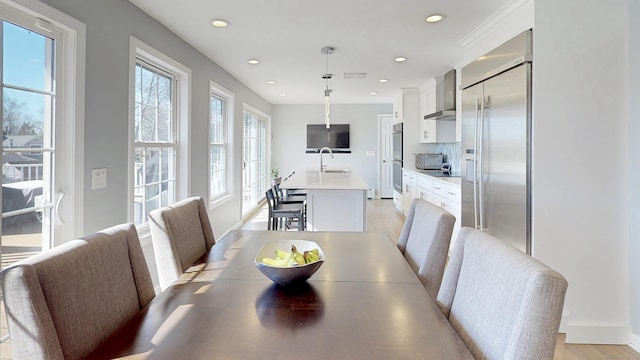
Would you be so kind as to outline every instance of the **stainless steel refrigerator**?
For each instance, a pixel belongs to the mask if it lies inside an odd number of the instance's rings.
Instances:
[[[529,30],[510,40],[462,69],[461,81],[462,93],[462,185],[462,226],[479,229],[509,243],[524,252],[531,254],[531,87],[532,65],[532,31]]]

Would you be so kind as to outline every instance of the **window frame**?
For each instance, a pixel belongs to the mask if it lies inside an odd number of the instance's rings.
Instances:
[[[129,94],[128,159],[128,178],[127,217],[129,222],[133,223],[135,215],[134,204],[135,173],[134,168],[136,144],[143,144],[147,147],[157,147],[161,143],[135,142],[135,74],[136,66],[140,61],[171,75],[173,79],[172,85],[174,104],[173,104],[175,123],[173,138],[174,142],[175,174],[174,197],[176,201],[187,197],[190,192],[188,177],[190,169],[190,150],[188,146],[190,142],[190,98],[191,70],[185,66],[136,38],[130,35],[129,62]],[[135,225],[142,239],[149,235],[148,218],[144,223]]]
[[[209,118],[208,155],[208,191],[209,207],[214,208],[232,200],[234,188],[232,179],[233,169],[233,133],[235,98],[234,93],[213,81],[209,81]],[[211,101],[214,96],[223,101],[224,106],[223,113],[223,131],[224,135],[221,147],[225,149],[225,190],[217,194],[211,194],[212,185],[211,169],[212,163],[211,150],[215,145],[211,142],[212,136]]]

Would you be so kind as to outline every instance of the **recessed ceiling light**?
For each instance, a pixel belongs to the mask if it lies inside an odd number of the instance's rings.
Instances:
[[[277,83],[276,81],[272,80],[268,80],[267,83],[268,84],[272,85]]]
[[[284,97],[288,94],[285,93],[280,93],[279,96]]]
[[[220,19],[213,19],[210,21],[213,26],[219,28],[224,28],[230,25],[230,22],[226,21],[228,20]]]
[[[257,59],[249,59],[248,62],[250,64],[255,65],[260,63],[261,62]]]
[[[368,94],[373,95],[377,95],[377,92],[371,92]]]
[[[380,83],[384,83],[388,82],[388,79],[380,79],[379,81]]]
[[[394,58],[394,61],[397,62],[404,62],[408,59],[405,57],[399,56],[401,57],[398,57]]]
[[[433,14],[426,17],[425,21],[429,23],[435,23],[444,20],[446,17],[446,15],[442,14]]]

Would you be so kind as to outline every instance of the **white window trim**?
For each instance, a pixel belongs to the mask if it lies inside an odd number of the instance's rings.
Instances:
[[[189,176],[191,167],[190,158],[190,149],[191,107],[190,103],[191,93],[191,70],[185,66],[151,47],[137,38],[130,36],[129,47],[129,112],[128,141],[128,196],[127,217],[131,223],[134,217],[134,174],[133,170],[134,146],[135,105],[133,96],[135,89],[135,67],[138,59],[142,59],[152,64],[157,64],[175,74],[178,79],[178,87],[176,96],[177,102],[177,134],[176,139],[178,143],[177,149],[176,180],[176,200],[183,199],[189,196],[190,192]],[[149,234],[148,224],[137,226],[140,238],[147,238]]]
[[[225,163],[226,193],[212,199],[211,188],[211,177],[209,173],[208,175],[208,190],[209,208],[212,209],[220,206],[232,200],[235,187],[233,183],[234,161],[233,144],[234,122],[234,117],[235,97],[234,93],[213,81],[209,81],[209,103],[211,95],[215,95],[222,98],[226,101],[226,116],[224,120],[225,138]],[[210,172],[211,158],[210,142],[211,140],[210,109],[209,111],[209,136],[207,140],[208,148],[208,173]]]
[[[85,85],[86,51],[86,25],[50,6],[35,0],[0,0],[0,3],[41,20],[35,24],[46,31],[49,23],[63,32],[62,44],[63,54],[58,54],[64,57],[63,62],[64,69],[63,74],[58,74],[58,80],[63,82],[63,88],[57,93],[65,100],[56,111],[59,115],[66,119],[68,137],[72,141],[67,141],[64,147],[58,147],[58,156],[63,159],[73,159],[70,164],[65,164],[65,171],[67,175],[68,183],[58,185],[63,189],[67,189],[64,202],[69,205],[62,207],[64,220],[70,232],[54,238],[54,246],[84,235],[84,157]],[[56,194],[57,199],[64,195]]]

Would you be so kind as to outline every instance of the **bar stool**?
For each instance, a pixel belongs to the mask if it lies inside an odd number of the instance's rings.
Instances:
[[[305,231],[304,210],[304,203],[278,203],[277,198],[275,197],[272,189],[267,189],[266,194],[269,209],[268,230],[277,230],[282,226],[285,230],[289,227],[293,220],[297,220],[298,231]]]
[[[306,193],[296,194],[289,194],[288,190],[286,196],[278,183],[273,186],[274,193],[278,204],[302,204],[303,210],[303,215],[302,219],[305,224],[307,219],[306,212],[306,200],[307,198]]]
[[[288,189],[287,191],[287,195],[305,195],[306,197],[306,190],[304,189]],[[283,181],[285,181],[294,175],[295,175],[295,171],[293,171],[293,172],[283,179]]]
[[[280,203],[284,203],[282,204],[291,203],[306,203],[306,194],[289,194],[289,191],[287,191],[287,195],[284,195],[284,193],[279,184],[275,184],[273,187],[275,195],[277,196],[279,204]]]

